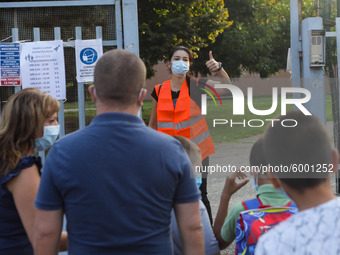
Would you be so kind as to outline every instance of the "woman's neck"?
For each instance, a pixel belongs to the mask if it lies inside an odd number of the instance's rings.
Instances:
[[[173,74],[172,76],[171,85],[171,90],[174,91],[178,91],[180,90],[182,85],[186,78],[185,74],[183,77],[177,77],[177,76]]]
[[[25,156],[30,156],[34,154],[34,150],[35,149],[31,148],[27,150],[23,153]]]

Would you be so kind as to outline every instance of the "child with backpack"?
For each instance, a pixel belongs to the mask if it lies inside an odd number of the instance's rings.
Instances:
[[[289,209],[289,206],[293,206],[292,201],[275,188],[268,177],[266,172],[262,171],[262,167],[267,165],[262,148],[263,144],[262,137],[256,141],[251,150],[250,157],[250,164],[254,170],[251,174],[251,180],[252,186],[257,192],[256,198],[246,201],[240,202],[234,205],[228,213],[228,207],[231,196],[244,186],[247,182],[245,173],[241,172],[232,173],[227,176],[222,193],[220,202],[213,229],[219,244],[220,249],[226,249],[236,238],[235,254],[254,254],[255,246],[260,235],[279,222],[287,218],[297,210]],[[243,180],[237,184],[236,178]],[[274,218],[269,213],[270,209],[272,214],[275,214]],[[251,228],[254,224],[254,230]]]
[[[327,131],[324,124],[314,116],[305,115],[299,111],[293,111],[278,117],[278,121],[268,127],[264,135],[263,145],[264,153],[268,162],[272,168],[299,169],[299,171],[272,171],[271,179],[275,187],[284,191],[297,205],[299,212],[263,235],[257,245],[255,254],[263,255],[268,254],[283,255],[287,254],[294,255],[306,254],[313,255],[325,254],[330,255],[340,255],[340,198],[335,196],[332,190],[330,174],[338,170],[339,156],[337,150],[333,148],[329,140]],[[297,126],[286,128],[279,124],[292,119],[296,121]]]

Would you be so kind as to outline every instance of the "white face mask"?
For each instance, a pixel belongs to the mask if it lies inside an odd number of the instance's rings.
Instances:
[[[53,145],[57,138],[59,134],[60,129],[60,125],[55,125],[53,126],[44,126],[44,132],[43,137],[42,137],[35,139],[35,151],[41,151],[45,150],[49,148]]]
[[[251,176],[251,184],[253,188],[253,189],[258,190],[258,175],[257,173],[253,173]]]
[[[181,60],[177,61],[173,61],[172,64],[172,71],[175,75],[180,76],[184,76],[189,70],[189,63],[187,62],[185,62]]]

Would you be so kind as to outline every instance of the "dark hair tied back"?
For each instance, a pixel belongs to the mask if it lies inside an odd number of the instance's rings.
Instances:
[[[173,48],[172,48],[169,53],[168,60],[169,61],[171,61],[171,59],[175,52],[179,50],[182,50],[188,53],[189,57],[189,60],[191,64],[193,60],[193,54],[191,50],[186,47],[182,46],[177,46]]]

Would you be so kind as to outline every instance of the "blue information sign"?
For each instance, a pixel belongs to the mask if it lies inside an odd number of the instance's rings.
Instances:
[[[80,58],[83,63],[87,65],[91,65],[91,64],[95,63],[98,57],[97,51],[95,49],[91,48],[84,48],[80,53]]]
[[[0,43],[0,67],[1,73],[0,71],[1,79],[1,85],[6,86],[13,86],[20,85],[20,47],[19,43]]]

